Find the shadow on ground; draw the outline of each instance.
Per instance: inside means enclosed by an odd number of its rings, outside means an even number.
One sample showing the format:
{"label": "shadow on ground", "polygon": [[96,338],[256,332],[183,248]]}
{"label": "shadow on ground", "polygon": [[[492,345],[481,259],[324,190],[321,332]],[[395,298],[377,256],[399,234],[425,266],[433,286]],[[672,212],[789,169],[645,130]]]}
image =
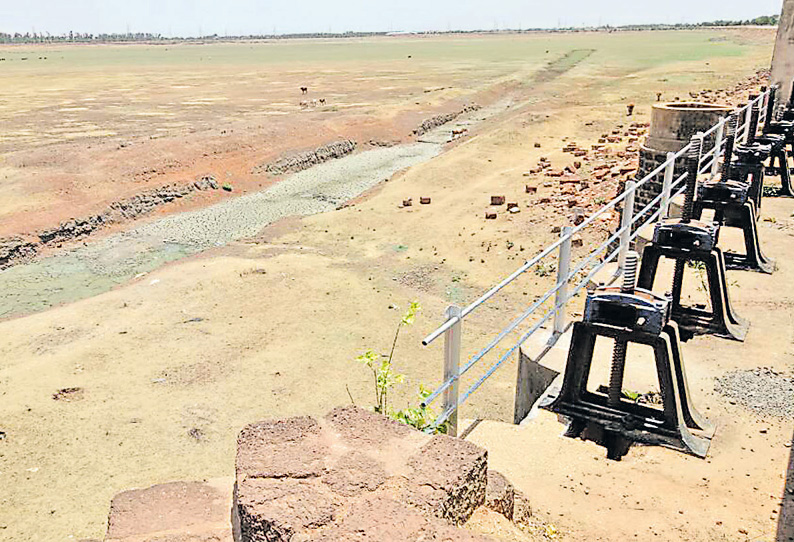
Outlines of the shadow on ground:
{"label": "shadow on ground", "polygon": [[783,495],[776,542],[787,542],[794,541],[794,432],[791,440],[792,444],[790,449],[788,466],[787,470],[786,481],[783,491]]}

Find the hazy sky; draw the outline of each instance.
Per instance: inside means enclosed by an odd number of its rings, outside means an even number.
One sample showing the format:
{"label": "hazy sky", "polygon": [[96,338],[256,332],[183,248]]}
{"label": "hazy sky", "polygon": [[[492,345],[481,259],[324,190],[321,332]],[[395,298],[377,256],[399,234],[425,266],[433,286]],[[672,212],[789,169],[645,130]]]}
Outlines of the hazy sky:
{"label": "hazy sky", "polygon": [[663,23],[696,22],[718,19],[747,19],[781,12],[782,0],[471,0],[393,0],[386,2],[371,0],[296,0],[288,1],[256,0],[0,0],[0,31],[65,33],[70,30],[95,33],[134,31],[160,33],[167,36],[210,34],[245,34],[373,30],[377,31],[517,28],[665,22]]}

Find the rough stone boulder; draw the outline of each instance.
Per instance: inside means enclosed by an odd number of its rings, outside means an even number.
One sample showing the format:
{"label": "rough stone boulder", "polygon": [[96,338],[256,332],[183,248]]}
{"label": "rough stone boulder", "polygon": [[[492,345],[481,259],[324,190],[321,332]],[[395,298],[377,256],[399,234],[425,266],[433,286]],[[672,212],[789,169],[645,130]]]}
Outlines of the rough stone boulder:
{"label": "rough stone boulder", "polygon": [[33,257],[37,252],[36,242],[18,237],[11,237],[9,238],[0,238],[0,269],[10,266],[14,260],[22,260]]}
{"label": "rough stone boulder", "polygon": [[305,417],[260,422],[247,426],[239,435],[236,468],[236,510],[239,516],[241,540],[245,542],[316,540],[488,540],[483,537],[458,529],[485,500],[487,461],[487,452],[468,442],[439,435],[432,437],[354,406],[334,410],[321,420]]}

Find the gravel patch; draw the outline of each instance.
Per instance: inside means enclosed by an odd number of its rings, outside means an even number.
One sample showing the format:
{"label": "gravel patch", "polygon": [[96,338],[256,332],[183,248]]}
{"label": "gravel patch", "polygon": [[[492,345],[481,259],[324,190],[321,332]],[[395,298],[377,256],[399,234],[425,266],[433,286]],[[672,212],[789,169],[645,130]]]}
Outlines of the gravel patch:
{"label": "gravel patch", "polygon": [[788,374],[765,367],[761,367],[752,370],[732,371],[716,379],[715,390],[722,395],[762,416],[774,416],[786,418],[794,418],[794,375]]}
{"label": "gravel patch", "polygon": [[402,285],[428,292],[432,290],[435,283],[435,275],[439,266],[429,265],[415,267],[396,277],[395,280]]}

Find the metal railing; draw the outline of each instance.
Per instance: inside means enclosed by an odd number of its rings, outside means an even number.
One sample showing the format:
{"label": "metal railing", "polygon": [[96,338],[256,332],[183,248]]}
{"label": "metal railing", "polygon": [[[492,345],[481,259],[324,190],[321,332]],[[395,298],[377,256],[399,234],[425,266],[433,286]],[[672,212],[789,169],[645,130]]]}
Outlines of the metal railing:
{"label": "metal railing", "polygon": [[[507,277],[464,308],[453,305],[447,308],[445,322],[424,338],[422,344],[427,346],[444,334],[444,348],[443,383],[421,402],[426,407],[443,395],[441,412],[427,430],[432,430],[446,423],[448,434],[456,436],[458,411],[461,405],[517,351],[522,344],[552,319],[552,331],[546,345],[553,346],[569,326],[566,310],[570,301],[584,288],[603,267],[617,258],[618,265],[609,282],[613,282],[622,276],[625,259],[633,240],[639,236],[643,227],[667,217],[671,200],[683,193],[686,188],[686,172],[674,179],[676,161],[685,156],[689,145],[677,152],[668,154],[665,161],[638,181],[627,181],[623,192],[575,227],[568,226],[561,228],[560,238],[542,250]],[[530,270],[556,256],[556,282],[499,332],[461,367],[461,353],[462,325],[465,318]],[[584,256],[577,263],[572,262],[572,241],[575,236],[594,224],[607,213],[611,213],[622,203],[620,227],[596,248]],[[725,143],[724,134],[728,117],[723,117],[708,130],[696,135],[704,139],[714,134],[714,143],[708,152],[701,151],[698,171],[712,179],[719,173],[720,158],[724,152]],[[532,317],[532,321],[513,344],[461,394],[459,388],[461,378],[477,365],[498,345]],[[749,134],[751,108],[756,104],[760,105],[759,125],[766,121],[766,101],[770,93],[766,91],[736,111],[739,120],[736,135],[737,144],[746,141]],[[640,210],[635,210],[635,195],[637,190],[659,176],[663,176],[661,193]],[[610,248],[617,242],[617,248]]]}

